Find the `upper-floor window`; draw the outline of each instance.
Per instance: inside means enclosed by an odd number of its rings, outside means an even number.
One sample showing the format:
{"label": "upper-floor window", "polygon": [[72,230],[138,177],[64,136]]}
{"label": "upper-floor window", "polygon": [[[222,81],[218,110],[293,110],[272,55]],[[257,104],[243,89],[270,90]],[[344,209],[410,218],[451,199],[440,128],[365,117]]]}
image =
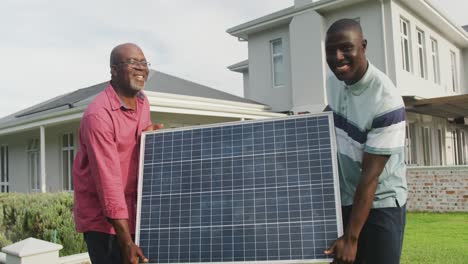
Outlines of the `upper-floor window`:
{"label": "upper-floor window", "polygon": [[73,187],[72,172],[72,167],[74,156],[74,142],[73,133],[65,133],[67,134],[63,134],[61,148],[62,168],[63,190],[73,190],[74,186]]}
{"label": "upper-floor window", "polygon": [[431,38],[431,56],[432,60],[433,72],[434,81],[436,84],[440,84],[440,73],[439,58],[438,43],[436,39]]}
{"label": "upper-floor window", "polygon": [[458,92],[458,77],[457,64],[456,55],[454,51],[450,51],[451,63],[451,71],[452,87],[452,91],[454,92]]}
{"label": "upper-floor window", "polygon": [[9,160],[8,145],[0,145],[0,192],[9,192]]}
{"label": "upper-floor window", "polygon": [[409,72],[411,72],[411,65],[410,44],[410,35],[409,22],[405,19],[404,18],[400,18],[400,27],[401,45],[402,57],[403,69]]}
{"label": "upper-floor window", "polygon": [[418,61],[420,73],[420,77],[424,79],[428,78],[427,77],[426,56],[426,52],[425,35],[423,31],[419,29],[417,29],[417,39],[418,57]]}
{"label": "upper-floor window", "polygon": [[285,83],[285,74],[284,65],[283,46],[282,39],[280,38],[278,39],[272,40],[270,43],[271,56],[272,64],[272,69],[273,83],[274,87],[279,87],[284,85]]}
{"label": "upper-floor window", "polygon": [[28,163],[28,171],[30,182],[30,187],[32,191],[39,191],[40,189],[40,167],[39,140],[37,139],[32,139],[28,141],[27,151]]}

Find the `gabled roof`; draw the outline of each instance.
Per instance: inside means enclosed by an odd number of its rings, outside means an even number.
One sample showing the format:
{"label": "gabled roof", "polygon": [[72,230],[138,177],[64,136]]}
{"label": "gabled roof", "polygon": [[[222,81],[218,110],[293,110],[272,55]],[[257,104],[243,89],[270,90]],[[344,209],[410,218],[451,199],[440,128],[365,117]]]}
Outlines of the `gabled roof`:
{"label": "gabled roof", "polygon": [[[154,70],[151,70],[145,87],[145,91],[204,98],[250,104],[263,105],[257,102],[237,96],[186,80]],[[10,115],[0,119],[0,128],[8,126],[21,120],[61,111],[87,105],[97,94],[105,89],[109,82],[107,81],[95,85],[77,90],[51,99],[33,106]]]}

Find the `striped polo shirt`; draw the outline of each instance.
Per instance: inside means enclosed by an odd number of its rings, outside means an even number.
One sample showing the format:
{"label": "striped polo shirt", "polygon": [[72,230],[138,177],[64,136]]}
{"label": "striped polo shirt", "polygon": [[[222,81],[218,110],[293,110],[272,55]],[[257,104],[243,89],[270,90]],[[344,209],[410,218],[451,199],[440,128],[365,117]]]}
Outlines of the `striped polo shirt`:
{"label": "striped polo shirt", "polygon": [[340,183],[342,206],[352,205],[354,194],[361,178],[363,152],[384,155],[391,155],[379,179],[372,207],[377,208],[403,206],[407,201],[406,167],[404,161],[405,123],[405,108],[402,98],[389,78],[369,62],[368,68],[361,80],[352,85],[347,85],[332,74],[327,81],[328,110],[333,111],[337,142]]}

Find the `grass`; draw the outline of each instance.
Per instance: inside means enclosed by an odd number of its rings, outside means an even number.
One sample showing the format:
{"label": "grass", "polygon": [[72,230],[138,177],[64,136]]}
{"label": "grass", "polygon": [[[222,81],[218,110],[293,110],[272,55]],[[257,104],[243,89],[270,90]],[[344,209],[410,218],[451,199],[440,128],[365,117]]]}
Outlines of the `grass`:
{"label": "grass", "polygon": [[452,264],[463,263],[468,263],[468,213],[408,213],[401,262],[402,264],[431,263],[448,263]]}

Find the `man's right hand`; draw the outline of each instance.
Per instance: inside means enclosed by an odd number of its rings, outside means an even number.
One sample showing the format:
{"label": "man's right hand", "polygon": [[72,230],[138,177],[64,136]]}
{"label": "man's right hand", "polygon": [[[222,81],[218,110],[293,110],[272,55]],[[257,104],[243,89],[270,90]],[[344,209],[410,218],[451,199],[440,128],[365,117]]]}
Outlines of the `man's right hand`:
{"label": "man's right hand", "polygon": [[116,231],[116,235],[118,239],[122,255],[123,264],[138,264],[140,260],[141,262],[146,263],[150,261],[144,256],[142,251],[133,241],[129,230],[128,223],[128,219],[108,219]]}
{"label": "man's right hand", "polygon": [[134,243],[130,240],[129,242],[120,243],[120,244],[122,255],[123,264],[138,264],[140,260],[144,263],[146,263],[149,261],[144,255],[141,249]]}
{"label": "man's right hand", "polygon": [[357,238],[351,238],[345,234],[341,237],[336,240],[324,253],[328,255],[334,254],[335,255],[334,259],[332,263],[335,264],[349,264],[354,263],[356,257],[357,249]]}

